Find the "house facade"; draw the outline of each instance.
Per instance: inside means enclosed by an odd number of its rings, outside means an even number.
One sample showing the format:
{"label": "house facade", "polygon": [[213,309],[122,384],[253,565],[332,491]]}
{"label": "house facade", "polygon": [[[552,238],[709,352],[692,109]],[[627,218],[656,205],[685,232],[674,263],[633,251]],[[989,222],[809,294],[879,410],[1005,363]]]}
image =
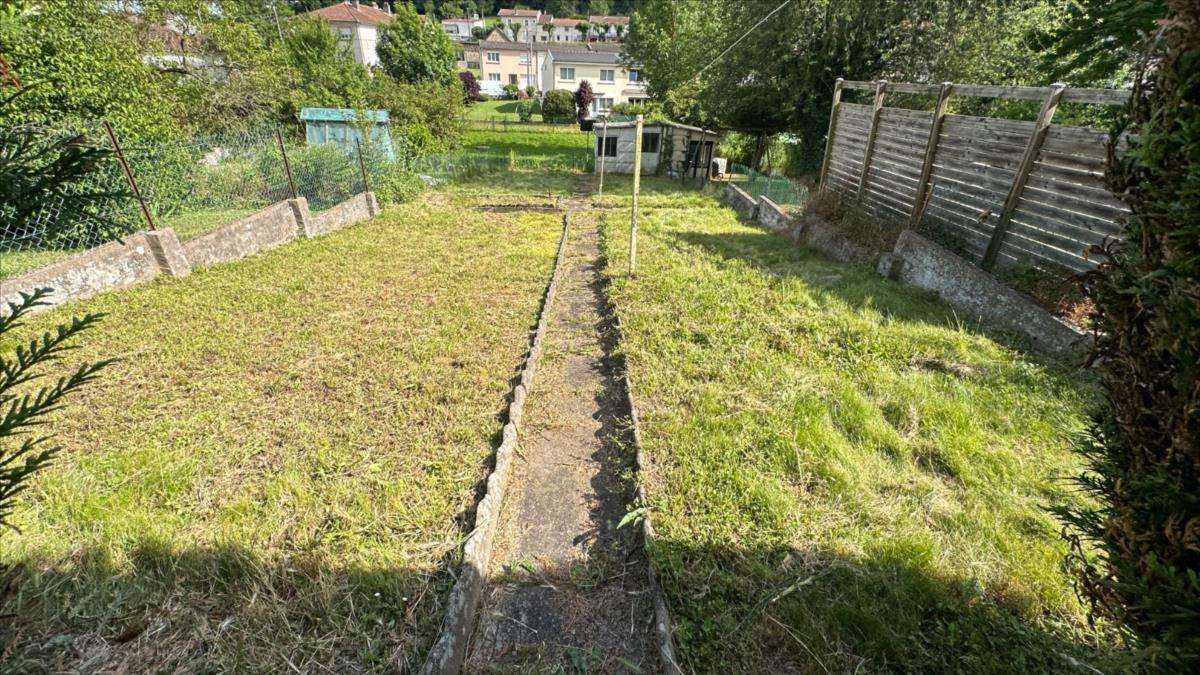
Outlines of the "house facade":
{"label": "house facade", "polygon": [[479,81],[482,90],[490,95],[498,95],[506,84],[515,84],[523,89],[530,85],[539,86],[539,77],[544,68],[548,53],[547,45],[543,44],[533,44],[503,41],[483,41],[478,45],[480,74]]}
{"label": "house facade", "polygon": [[344,0],[331,6],[309,12],[308,15],[318,17],[327,21],[338,36],[340,42],[353,56],[357,62],[369,68],[378,65],[379,59],[376,50],[379,26],[392,20],[389,6],[383,2],[384,9],[380,9],[374,3],[356,0]]}
{"label": "house facade", "polygon": [[537,10],[504,8],[499,10],[498,17],[507,34],[516,42],[530,42],[530,36],[534,35],[533,40],[538,41],[535,35],[544,16],[547,22],[554,18]]}
{"label": "house facade", "polygon": [[444,31],[450,39],[459,42],[469,41],[474,39],[474,29],[483,29],[485,25],[484,21],[477,15],[470,18],[447,18],[441,19],[441,25]]}
{"label": "house facade", "polygon": [[629,17],[616,15],[592,15],[588,17],[589,31],[589,38],[603,42],[619,42],[624,39],[629,25]]}
{"label": "house facade", "polygon": [[647,98],[646,85],[638,68],[626,68],[621,62],[621,54],[618,50],[578,49],[561,49],[550,47],[547,58],[541,71],[543,92],[558,89],[575,91],[583,80],[588,81],[595,96],[591,112],[593,116],[606,114],[615,104],[628,102],[637,103],[644,102]]}
{"label": "house facade", "polygon": [[528,42],[559,43],[592,41],[603,42],[620,42],[624,38],[629,22],[629,16],[609,15],[591,15],[586,20],[571,18],[556,18],[552,15],[535,10],[519,9],[502,9],[497,13],[506,33],[515,42]]}

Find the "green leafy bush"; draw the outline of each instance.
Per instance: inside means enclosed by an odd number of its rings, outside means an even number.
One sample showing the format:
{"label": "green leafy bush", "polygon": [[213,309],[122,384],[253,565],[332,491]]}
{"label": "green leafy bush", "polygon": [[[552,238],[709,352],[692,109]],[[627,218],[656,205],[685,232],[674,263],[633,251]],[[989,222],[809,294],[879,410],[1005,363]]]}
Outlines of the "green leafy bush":
{"label": "green leafy bush", "polygon": [[1099,505],[1059,510],[1072,532],[1073,554],[1069,561],[1078,573],[1080,591],[1098,615],[1126,625],[1138,639],[1146,670],[1161,672],[1197,672],[1200,668],[1200,391],[1200,163],[1200,6],[1192,0],[1168,0],[1169,14],[1137,81],[1126,117],[1113,136],[1127,130],[1137,134],[1127,151],[1110,150],[1109,183],[1131,208],[1122,241],[1100,247],[1101,265],[1085,277],[1084,292],[1096,305],[1091,317],[1096,341],[1091,359],[1107,400],[1081,450],[1090,468],[1078,481]]}
{"label": "green leafy bush", "polygon": [[406,170],[399,164],[391,164],[378,180],[371,185],[376,197],[382,205],[391,205],[409,202],[416,198],[425,187],[425,183],[416,173]]}
{"label": "green leafy bush", "polygon": [[516,104],[516,111],[520,122],[531,122],[535,111],[537,107],[536,101],[532,100],[522,100]]}
{"label": "green leafy bush", "polygon": [[575,99],[572,92],[565,90],[555,90],[547,93],[542,104],[542,117],[545,122],[569,122],[573,120],[575,115]]}

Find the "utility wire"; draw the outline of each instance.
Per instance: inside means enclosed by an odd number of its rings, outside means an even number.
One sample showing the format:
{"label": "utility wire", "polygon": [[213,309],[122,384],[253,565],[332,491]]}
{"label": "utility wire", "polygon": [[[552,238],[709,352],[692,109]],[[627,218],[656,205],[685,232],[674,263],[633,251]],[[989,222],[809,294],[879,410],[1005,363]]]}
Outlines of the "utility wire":
{"label": "utility wire", "polygon": [[709,68],[724,57],[730,51],[760,26],[790,3],[793,0],[785,0],[781,4],[761,19],[753,26],[744,33],[735,41],[731,44],[715,58],[697,72],[693,79],[698,80],[701,75]]}

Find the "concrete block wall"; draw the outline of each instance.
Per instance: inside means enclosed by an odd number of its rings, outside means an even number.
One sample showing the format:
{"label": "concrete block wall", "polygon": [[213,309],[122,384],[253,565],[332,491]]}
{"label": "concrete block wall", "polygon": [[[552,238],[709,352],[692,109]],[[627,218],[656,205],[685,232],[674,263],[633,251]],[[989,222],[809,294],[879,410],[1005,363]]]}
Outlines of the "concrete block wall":
{"label": "concrete block wall", "polygon": [[724,194],[726,199],[735,210],[741,215],[752,220],[756,219],[759,203],[745,191],[733,183],[727,183],[725,189]]}
{"label": "concrete block wall", "polygon": [[298,237],[314,237],[372,217],[380,211],[375,195],[369,192],[359,194],[314,217],[310,214],[307,203],[303,198],[276,203],[257,213],[181,244],[172,229],[136,233],[118,241],[110,242],[16,277],[0,280],[0,312],[21,295],[47,286],[55,290],[46,300],[51,306],[75,299],[82,299],[104,291],[121,289],[150,280],[161,274],[185,277],[196,267],[234,260],[279,246]]}

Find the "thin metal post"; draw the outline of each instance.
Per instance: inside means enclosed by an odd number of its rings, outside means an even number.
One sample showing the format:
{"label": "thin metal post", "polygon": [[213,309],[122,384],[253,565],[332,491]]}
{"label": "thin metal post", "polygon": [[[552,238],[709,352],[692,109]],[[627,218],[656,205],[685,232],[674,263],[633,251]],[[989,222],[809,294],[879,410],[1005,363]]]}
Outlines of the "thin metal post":
{"label": "thin metal post", "polygon": [[357,155],[361,173],[363,185],[363,192],[369,192],[370,190],[367,173],[366,171],[361,149],[361,141],[357,138],[355,139]]}
{"label": "thin metal post", "polygon": [[631,220],[630,241],[630,276],[634,276],[636,272],[637,237],[638,201],[640,186],[640,178],[642,151],[643,115],[638,115],[636,119],[633,177],[633,186]]}
{"label": "thin metal post", "polygon": [[114,149],[119,163],[135,197],[139,203],[140,209],[150,231],[155,231],[156,227],[150,211],[139,189],[134,175],[127,162],[112,125],[106,119],[102,123]]}
{"label": "thin metal post", "polygon": [[602,140],[600,146],[600,172],[598,194],[598,200],[602,201],[603,195],[605,164],[605,157],[607,134],[607,119],[602,124]]}
{"label": "thin metal post", "polygon": [[291,199],[297,199],[298,195],[290,165],[286,152],[280,130],[277,127],[276,132],[277,142],[282,157],[285,170],[289,185]]}

